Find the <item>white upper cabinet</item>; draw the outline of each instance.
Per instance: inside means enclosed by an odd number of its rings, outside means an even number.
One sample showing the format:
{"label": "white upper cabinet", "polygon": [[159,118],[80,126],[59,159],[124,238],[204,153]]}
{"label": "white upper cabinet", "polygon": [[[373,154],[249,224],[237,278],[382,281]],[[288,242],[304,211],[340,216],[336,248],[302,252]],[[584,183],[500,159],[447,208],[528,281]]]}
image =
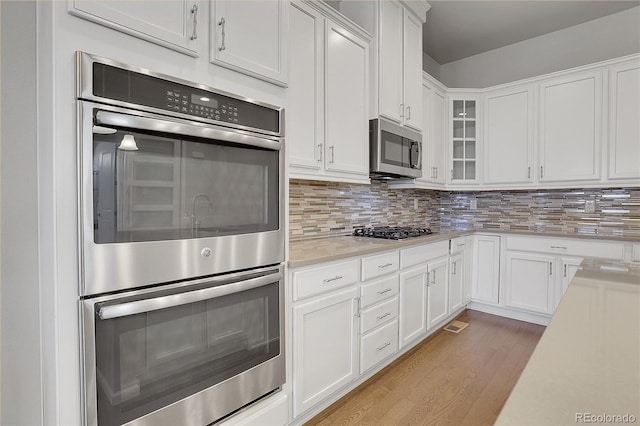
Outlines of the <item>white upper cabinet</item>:
{"label": "white upper cabinet", "polygon": [[426,11],[429,7],[427,3],[415,1],[405,3],[395,0],[376,0],[372,1],[350,1],[340,2],[339,11],[374,35],[371,59],[372,92],[370,117],[374,118],[382,116],[402,125],[410,127],[418,131],[422,130],[422,98],[420,94],[422,81],[422,24],[426,18]]}
{"label": "white upper cabinet", "polygon": [[369,166],[368,150],[369,130],[367,117],[368,83],[368,43],[354,35],[337,24],[327,20],[326,28],[327,36],[326,42],[325,83],[325,111],[326,169],[368,176]]}
{"label": "white upper cabinet", "polygon": [[210,6],[210,59],[212,63],[244,73],[282,86],[287,86],[288,57],[287,53],[288,37],[287,15],[289,2],[282,0],[272,0],[268,1],[260,0],[250,1],[212,0]]}
{"label": "white upper cabinet", "polygon": [[478,141],[479,131],[479,97],[468,95],[451,95],[449,99],[449,129],[450,177],[449,182],[452,184],[473,184],[479,182],[479,169],[478,165],[479,151],[479,145]]}
{"label": "white upper cabinet", "polygon": [[609,153],[608,179],[640,179],[640,60],[632,63],[614,67],[609,72],[610,113],[609,118]]}
{"label": "white upper cabinet", "polygon": [[601,71],[572,75],[560,78],[547,80],[540,83],[540,157],[539,178],[540,182],[596,180],[600,178],[602,107],[602,86]]}
{"label": "white upper cabinet", "polygon": [[419,182],[424,182],[433,186],[444,185],[446,181],[446,139],[445,132],[447,108],[446,90],[438,84],[430,77],[425,74],[423,78],[422,91],[423,116],[422,167],[422,177],[415,180]]}
{"label": "white upper cabinet", "polygon": [[379,65],[378,69],[379,75],[379,114],[401,124],[403,112],[402,108],[403,84],[403,54],[402,50],[403,36],[403,29],[401,24],[403,19],[403,7],[398,1],[380,1],[380,18],[378,42],[379,46]]}
{"label": "white upper cabinet", "polygon": [[369,39],[354,28],[350,29],[327,16],[337,17],[321,3],[291,2],[289,14],[291,66],[292,70],[288,90],[287,127],[286,134],[291,178],[337,181],[360,183],[369,183],[369,148],[368,115],[369,85],[368,77],[369,63]]}
{"label": "white upper cabinet", "polygon": [[412,14],[405,10],[403,24],[403,123],[407,126],[418,130],[422,130],[422,100],[421,96],[422,76],[422,22]]}
{"label": "white upper cabinet", "polygon": [[168,48],[193,56],[197,56],[198,41],[206,32],[206,25],[198,24],[202,17],[201,5],[200,1],[174,0],[152,1],[72,0],[68,4],[70,13],[97,23]]}
{"label": "white upper cabinet", "polygon": [[532,86],[522,86],[486,93],[484,100],[484,183],[493,184],[529,183],[533,181],[534,153],[534,91]]}

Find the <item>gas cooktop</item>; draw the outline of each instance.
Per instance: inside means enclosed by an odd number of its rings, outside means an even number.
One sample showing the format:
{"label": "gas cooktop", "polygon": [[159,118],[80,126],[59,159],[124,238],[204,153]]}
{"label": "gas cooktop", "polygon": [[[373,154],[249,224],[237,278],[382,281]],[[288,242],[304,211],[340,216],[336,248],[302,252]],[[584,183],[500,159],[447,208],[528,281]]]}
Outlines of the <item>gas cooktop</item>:
{"label": "gas cooktop", "polygon": [[409,227],[402,227],[381,226],[377,227],[368,227],[356,228],[353,233],[354,236],[376,238],[390,239],[397,240],[428,235],[432,233],[431,229],[427,228]]}

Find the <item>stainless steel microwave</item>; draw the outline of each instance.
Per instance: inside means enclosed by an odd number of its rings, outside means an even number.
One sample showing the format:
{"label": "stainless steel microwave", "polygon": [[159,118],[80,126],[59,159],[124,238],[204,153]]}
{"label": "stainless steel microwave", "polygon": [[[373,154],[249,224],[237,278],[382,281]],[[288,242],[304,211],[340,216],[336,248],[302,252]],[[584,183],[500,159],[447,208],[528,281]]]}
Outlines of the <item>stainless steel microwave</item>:
{"label": "stainless steel microwave", "polygon": [[422,137],[420,133],[408,129],[384,119],[379,118],[370,120],[370,177],[397,178],[417,178],[422,176],[421,163]]}

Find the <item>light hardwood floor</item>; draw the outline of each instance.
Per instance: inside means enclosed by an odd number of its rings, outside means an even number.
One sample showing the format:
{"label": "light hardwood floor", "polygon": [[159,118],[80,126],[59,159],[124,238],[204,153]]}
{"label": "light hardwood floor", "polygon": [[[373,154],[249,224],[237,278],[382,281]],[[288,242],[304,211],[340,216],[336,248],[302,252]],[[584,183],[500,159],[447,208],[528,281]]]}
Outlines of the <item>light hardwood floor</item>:
{"label": "light hardwood floor", "polygon": [[468,327],[456,334],[440,330],[396,361],[312,419],[306,425],[332,426],[337,425],[493,425],[542,334],[545,327],[470,310],[466,310],[456,319],[469,323]]}

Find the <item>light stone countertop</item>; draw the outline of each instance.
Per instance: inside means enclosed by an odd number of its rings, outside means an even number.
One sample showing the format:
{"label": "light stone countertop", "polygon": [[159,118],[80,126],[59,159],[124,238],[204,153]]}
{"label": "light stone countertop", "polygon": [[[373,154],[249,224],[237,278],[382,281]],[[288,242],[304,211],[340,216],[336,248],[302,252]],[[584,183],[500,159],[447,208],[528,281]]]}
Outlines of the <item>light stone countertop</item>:
{"label": "light stone countertop", "polygon": [[323,237],[304,240],[291,241],[289,245],[289,256],[288,267],[293,268],[306,266],[390,250],[416,245],[429,243],[477,233],[482,234],[497,234],[518,235],[551,238],[570,238],[640,243],[640,238],[572,233],[571,234],[554,231],[539,231],[488,229],[474,229],[464,230],[434,229],[434,234],[422,237],[409,238],[404,240],[389,240],[374,238],[347,236],[341,236]]}
{"label": "light stone countertop", "polygon": [[640,264],[585,259],[568,289],[497,420],[496,425],[562,425],[586,423],[640,423]]}

